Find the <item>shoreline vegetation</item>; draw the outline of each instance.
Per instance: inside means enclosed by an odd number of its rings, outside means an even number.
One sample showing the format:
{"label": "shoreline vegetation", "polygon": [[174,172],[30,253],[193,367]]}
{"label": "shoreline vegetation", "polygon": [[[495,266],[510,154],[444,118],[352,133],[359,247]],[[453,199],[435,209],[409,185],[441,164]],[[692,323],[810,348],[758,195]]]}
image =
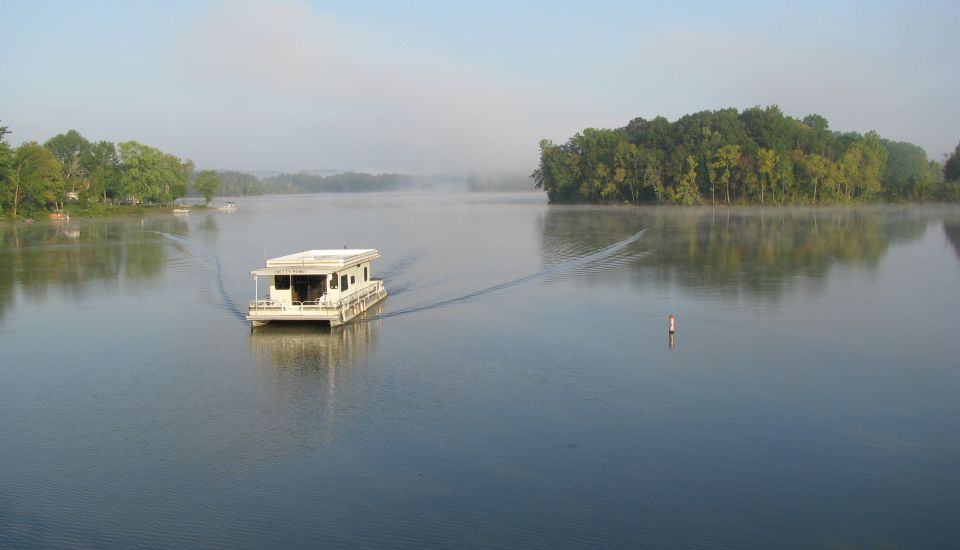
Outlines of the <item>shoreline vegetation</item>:
{"label": "shoreline vegetation", "polygon": [[[875,133],[832,132],[825,117],[810,114],[801,120],[784,115],[776,105],[739,111],[733,108],[687,115],[672,123],[663,118],[633,120],[623,128],[583,130],[561,145],[541,140],[539,166],[531,176],[536,189],[545,190],[550,203],[719,205],[822,205],[960,200],[960,143],[943,164],[928,159],[925,150],[913,144],[886,140]],[[205,207],[215,198],[275,194],[398,191],[440,185],[459,178],[385,173],[280,173],[260,176],[238,171],[194,171],[194,163],[133,140],[118,143],[89,141],[74,129],[54,136],[42,144],[27,141],[14,149],[6,140],[8,128],[0,125],[0,221],[29,220],[66,215],[88,217],[169,212],[185,197],[203,197]],[[464,179],[466,189],[471,192],[523,190],[528,179],[505,173],[472,173]]]}
{"label": "shoreline vegetation", "polygon": [[924,149],[913,144],[882,139],[877,133],[831,132],[827,119],[815,114],[798,119],[785,115],[775,106],[749,108],[739,112],[733,108],[688,114],[671,123],[661,116],[649,121],[638,117],[620,129],[586,129],[560,144],[541,139],[539,168],[531,175],[538,189],[546,191],[550,203],[723,205],[823,205],[898,202],[960,201],[960,143],[943,164],[929,160]]}
{"label": "shoreline vegetation", "polygon": [[204,205],[190,205],[195,208],[207,207],[215,196],[234,197],[246,195],[390,191],[437,185],[451,179],[443,176],[417,176],[401,174],[332,173],[325,175],[306,173],[291,174],[282,173],[261,177],[237,171],[195,171],[193,162],[132,140],[116,144],[106,141],[91,142],[74,129],[57,135],[42,143],[26,142],[14,149],[6,140],[8,127],[0,126],[0,221],[44,219],[63,216],[94,217],[162,212],[170,212],[185,198],[203,197]]}

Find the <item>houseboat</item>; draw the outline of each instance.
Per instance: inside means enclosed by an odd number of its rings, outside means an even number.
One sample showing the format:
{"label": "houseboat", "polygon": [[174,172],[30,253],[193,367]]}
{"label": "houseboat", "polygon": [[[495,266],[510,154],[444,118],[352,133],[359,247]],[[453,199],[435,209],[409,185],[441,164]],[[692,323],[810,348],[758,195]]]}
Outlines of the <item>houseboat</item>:
{"label": "houseboat", "polygon": [[[255,327],[274,321],[302,321],[325,322],[333,326],[342,325],[387,296],[382,280],[372,276],[370,262],[380,256],[376,249],[335,249],[331,250],[310,250],[266,260],[265,267],[250,272],[255,282],[255,298],[250,301],[246,318]],[[268,280],[269,290],[266,296],[260,297],[260,277]]]}

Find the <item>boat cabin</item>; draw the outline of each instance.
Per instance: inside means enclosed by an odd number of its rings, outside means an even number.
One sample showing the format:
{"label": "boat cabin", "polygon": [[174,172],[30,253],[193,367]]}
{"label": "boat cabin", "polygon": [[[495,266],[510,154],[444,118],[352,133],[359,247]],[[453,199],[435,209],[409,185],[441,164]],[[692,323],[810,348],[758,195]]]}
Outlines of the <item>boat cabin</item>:
{"label": "boat cabin", "polygon": [[[335,249],[331,250],[310,250],[266,260],[265,267],[250,272],[255,281],[255,299],[249,303],[247,319],[257,326],[270,321],[318,321],[337,326],[346,322],[386,296],[382,280],[372,277],[371,261],[379,257],[377,249]],[[265,294],[261,299],[261,279],[265,280],[267,288]]]}

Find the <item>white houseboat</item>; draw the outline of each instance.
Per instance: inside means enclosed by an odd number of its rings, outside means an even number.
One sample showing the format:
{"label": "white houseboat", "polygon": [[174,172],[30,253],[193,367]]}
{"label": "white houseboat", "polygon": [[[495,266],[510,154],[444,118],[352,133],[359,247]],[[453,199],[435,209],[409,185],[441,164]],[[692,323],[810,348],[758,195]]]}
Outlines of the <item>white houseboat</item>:
{"label": "white houseboat", "polygon": [[[312,321],[327,322],[332,326],[342,325],[385,297],[386,293],[382,280],[372,277],[370,261],[379,257],[377,249],[345,249],[341,250],[310,250],[266,260],[266,267],[250,271],[255,281],[255,299],[249,302],[247,318],[256,327],[271,321]],[[267,296],[260,298],[259,277],[266,277],[269,282],[269,292]]]}

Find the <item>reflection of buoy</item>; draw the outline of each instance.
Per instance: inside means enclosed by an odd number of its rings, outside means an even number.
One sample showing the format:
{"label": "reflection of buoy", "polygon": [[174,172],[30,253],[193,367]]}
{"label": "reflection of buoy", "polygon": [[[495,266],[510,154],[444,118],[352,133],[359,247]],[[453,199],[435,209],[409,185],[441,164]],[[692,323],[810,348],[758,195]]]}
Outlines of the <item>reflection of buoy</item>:
{"label": "reflection of buoy", "polygon": [[669,350],[672,351],[675,349],[675,334],[671,332],[668,336],[668,340]]}
{"label": "reflection of buoy", "polygon": [[676,325],[676,319],[674,315],[670,314],[668,317],[668,331],[671,335],[675,333]]}

